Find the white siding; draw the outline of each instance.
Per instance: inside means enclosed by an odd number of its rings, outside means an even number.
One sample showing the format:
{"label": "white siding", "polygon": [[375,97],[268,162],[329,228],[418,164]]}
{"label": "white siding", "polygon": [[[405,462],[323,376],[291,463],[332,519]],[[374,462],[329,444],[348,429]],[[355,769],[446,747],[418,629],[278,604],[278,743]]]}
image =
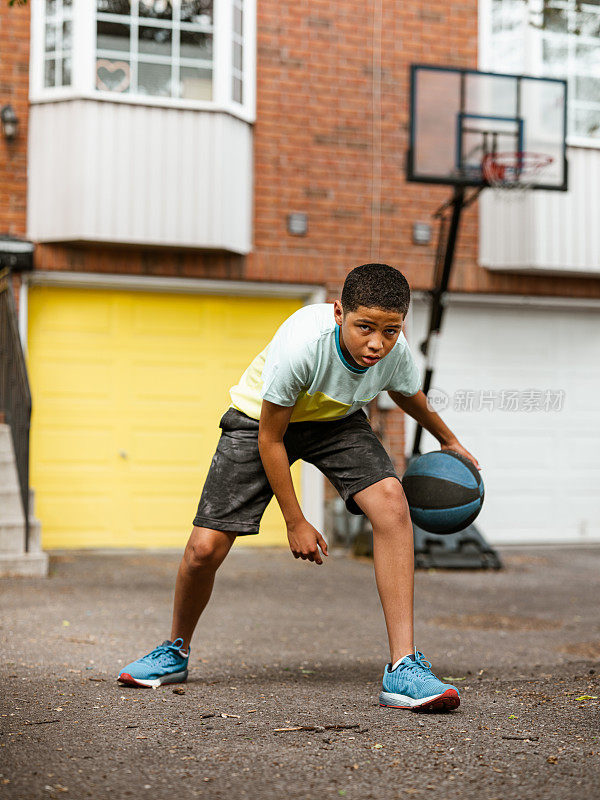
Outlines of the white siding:
{"label": "white siding", "polygon": [[479,200],[480,232],[479,264],[490,269],[567,274],[600,275],[600,149],[568,148],[569,172],[569,191],[565,193],[537,191],[515,196],[510,192],[499,193],[488,189],[484,191]]}
{"label": "white siding", "polygon": [[250,252],[252,241],[252,130],[249,124],[226,113],[154,107],[87,100],[66,101],[31,105],[29,125],[28,237],[35,241],[90,241],[220,249],[241,253]]}

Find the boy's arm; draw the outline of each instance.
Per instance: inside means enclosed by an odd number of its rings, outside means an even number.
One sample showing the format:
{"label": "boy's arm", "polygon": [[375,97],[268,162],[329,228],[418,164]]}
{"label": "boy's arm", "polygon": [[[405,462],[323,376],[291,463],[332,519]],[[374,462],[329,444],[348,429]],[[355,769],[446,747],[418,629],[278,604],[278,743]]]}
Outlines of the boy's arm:
{"label": "boy's arm", "polygon": [[258,446],[264,469],[280,507],[286,523],[288,538],[294,557],[322,564],[319,545],[324,555],[328,555],[326,543],[322,536],[304,517],[293,487],[288,458],[283,439],[291,417],[293,407],[280,406],[263,399],[259,427]]}
{"label": "boy's arm", "polygon": [[464,448],[453,433],[445,424],[439,415],[428,408],[426,395],[420,390],[414,396],[406,396],[396,391],[389,391],[392,400],[406,413],[415,419],[419,424],[433,435],[440,443],[442,450],[448,449],[458,452],[473,462],[477,469],[481,468],[475,457]]}

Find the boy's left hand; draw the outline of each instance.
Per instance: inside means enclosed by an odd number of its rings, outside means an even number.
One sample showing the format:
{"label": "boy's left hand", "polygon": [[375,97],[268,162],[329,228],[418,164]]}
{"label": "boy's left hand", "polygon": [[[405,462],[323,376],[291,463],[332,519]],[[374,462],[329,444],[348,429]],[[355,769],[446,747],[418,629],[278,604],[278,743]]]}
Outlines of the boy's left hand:
{"label": "boy's left hand", "polygon": [[446,445],[441,446],[441,450],[451,450],[459,453],[470,460],[474,464],[478,470],[482,470],[476,458],[470,453],[456,440],[454,442]]}

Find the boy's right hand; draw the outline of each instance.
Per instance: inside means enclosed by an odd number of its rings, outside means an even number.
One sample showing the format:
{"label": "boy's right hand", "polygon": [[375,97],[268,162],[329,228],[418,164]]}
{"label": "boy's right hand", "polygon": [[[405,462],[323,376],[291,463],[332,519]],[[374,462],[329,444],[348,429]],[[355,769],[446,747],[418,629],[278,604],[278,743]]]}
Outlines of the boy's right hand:
{"label": "boy's right hand", "polygon": [[287,524],[287,533],[291,550],[295,558],[300,558],[319,564],[323,563],[319,550],[319,546],[325,556],[328,556],[327,544],[322,536],[305,518],[297,522]]}

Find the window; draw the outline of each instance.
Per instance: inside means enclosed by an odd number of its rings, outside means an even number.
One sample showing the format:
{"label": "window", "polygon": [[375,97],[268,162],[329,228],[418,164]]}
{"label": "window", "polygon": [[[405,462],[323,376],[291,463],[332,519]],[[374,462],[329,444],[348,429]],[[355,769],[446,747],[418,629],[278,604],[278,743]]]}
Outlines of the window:
{"label": "window", "polygon": [[232,66],[232,99],[236,102],[243,103],[243,0],[233,0],[233,26],[232,57],[233,61]]}
{"label": "window", "polygon": [[156,105],[206,108],[219,107],[250,121],[254,119],[255,22],[256,0],[40,0],[32,4],[32,72],[30,84],[32,101],[75,96]]}
{"label": "window", "polygon": [[97,0],[96,29],[96,88],[100,91],[203,100],[212,100],[213,56],[213,0],[198,0],[175,2],[168,0]]}
{"label": "window", "polygon": [[484,54],[486,68],[500,72],[525,72],[535,75],[567,79],[569,86],[568,129],[569,141],[585,144],[600,143],[600,0],[490,0],[490,18],[489,53]]}
{"label": "window", "polygon": [[72,33],[73,29],[72,10],[72,0],[45,0],[44,50],[43,73],[43,85],[50,88],[67,86],[71,86],[72,72]]}

